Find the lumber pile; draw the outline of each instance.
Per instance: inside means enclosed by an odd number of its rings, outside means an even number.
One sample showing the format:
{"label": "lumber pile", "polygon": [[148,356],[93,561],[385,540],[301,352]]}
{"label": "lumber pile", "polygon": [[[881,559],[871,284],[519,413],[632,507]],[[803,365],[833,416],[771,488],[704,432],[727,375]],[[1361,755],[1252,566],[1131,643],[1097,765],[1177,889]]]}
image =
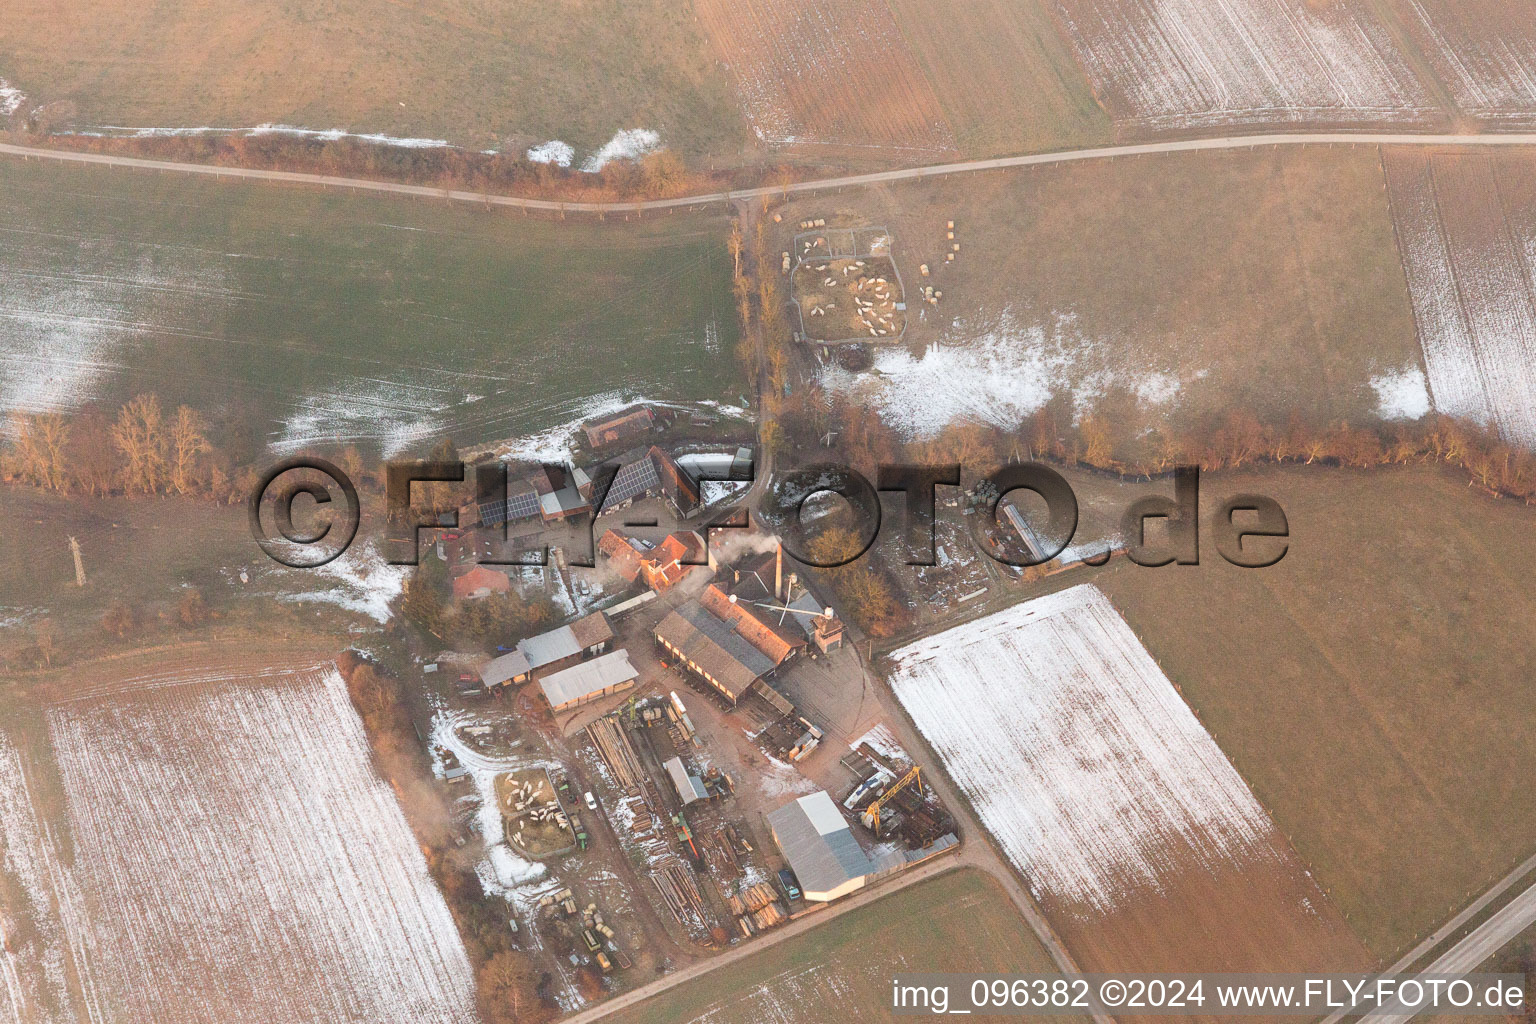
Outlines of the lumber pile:
{"label": "lumber pile", "polygon": [[745,937],[751,937],[762,931],[782,923],[788,918],[778,901],[777,895],[767,883],[759,883],[744,890],[740,895],[727,897],[727,904],[741,934]]}
{"label": "lumber pile", "polygon": [[685,927],[696,925],[700,928],[705,928],[707,919],[697,881],[690,869],[679,860],[663,865],[661,871],[652,874],[652,879],[668,908],[679,924]]}
{"label": "lumber pile", "polygon": [[590,724],[585,731],[617,782],[631,793],[643,792],[645,773],[638,755],[624,730],[613,716],[605,716]]}

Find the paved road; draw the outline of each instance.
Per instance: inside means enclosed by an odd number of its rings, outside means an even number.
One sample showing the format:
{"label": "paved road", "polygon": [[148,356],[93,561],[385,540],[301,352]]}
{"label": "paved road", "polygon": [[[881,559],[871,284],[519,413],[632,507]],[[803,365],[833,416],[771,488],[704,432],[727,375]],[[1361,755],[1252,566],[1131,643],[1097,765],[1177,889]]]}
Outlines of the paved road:
{"label": "paved road", "polygon": [[[1519,881],[1536,870],[1536,856],[1532,856],[1515,868],[1460,912],[1439,927],[1384,972],[1384,976],[1393,977],[1401,974],[1462,928],[1466,923],[1509,890]],[[1319,1024],[1338,1024],[1348,1014],[1341,1009],[1323,1019]]]}
{"label": "paved road", "polygon": [[[1536,884],[1524,891],[1453,947],[1426,967],[1421,974],[1425,976],[1458,976],[1472,972],[1536,921]],[[1359,1024],[1403,1024],[1417,1015],[1418,1011],[1389,1006],[1375,1010],[1361,1017]]]}
{"label": "paved road", "polygon": [[31,147],[0,143],[0,154],[57,161],[174,172],[226,178],[313,185],[553,212],[625,213],[734,203],[766,196],[804,193],[990,170],[1183,152],[1234,150],[1271,146],[1295,146],[1340,144],[1499,147],[1536,145],[1536,133],[1456,134],[1332,133],[1280,133],[1158,142],[1094,148],[915,167],[756,188],[663,199],[627,202],[564,202],[318,174],[209,165]]}

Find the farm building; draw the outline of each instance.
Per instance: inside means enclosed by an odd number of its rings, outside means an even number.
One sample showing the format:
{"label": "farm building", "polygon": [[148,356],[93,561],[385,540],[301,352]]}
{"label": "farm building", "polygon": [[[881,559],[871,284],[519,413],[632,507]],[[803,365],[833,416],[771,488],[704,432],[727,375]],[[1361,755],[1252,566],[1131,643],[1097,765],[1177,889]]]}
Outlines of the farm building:
{"label": "farm building", "polygon": [[483,502],[474,506],[472,515],[466,515],[468,510],[461,510],[461,521],[493,526],[539,519],[547,523],[563,520],[591,510],[591,481],[585,470],[541,466],[522,476],[508,480],[506,500]]}
{"label": "farm building", "polygon": [[619,649],[542,677],[539,681],[539,686],[552,711],[557,712],[576,707],[633,687],[639,674],[631,664],[626,650]]}
{"label": "farm building", "polygon": [[670,613],[656,628],[654,635],[658,643],[734,705],[742,699],[762,677],[775,669],[776,663],[740,636],[733,626],[712,614],[697,601],[689,601]]}
{"label": "farm building", "polygon": [[464,566],[462,571],[457,573],[452,582],[452,593],[455,601],[461,601],[482,598],[495,593],[508,593],[511,588],[510,578],[505,572],[481,565]]}
{"label": "farm building", "polygon": [[641,578],[654,592],[664,592],[679,582],[694,569],[701,567],[705,552],[703,544],[695,534],[687,532],[670,535],[659,545],[651,546],[646,542],[608,530],[600,538],[597,546],[607,559],[609,568],[630,583]]}
{"label": "farm building", "polygon": [[802,632],[791,624],[785,623],[789,628],[771,622],[769,617],[774,615],[773,609],[764,609],[754,602],[741,599],[740,595],[729,594],[718,584],[711,583],[700,596],[699,603],[709,613],[727,624],[739,635],[770,660],[776,668],[793,657],[806,646],[806,640]]}
{"label": "farm building", "polygon": [[582,425],[589,444],[594,449],[631,441],[650,433],[655,427],[655,416],[649,407],[643,405]]}
{"label": "farm building", "polygon": [[599,538],[597,548],[607,559],[607,567],[626,581],[632,583],[641,576],[641,562],[649,550],[634,538],[627,537],[610,528]]}
{"label": "farm building", "polygon": [[798,881],[805,899],[814,902],[829,902],[860,889],[879,869],[859,845],[837,805],[825,791],[819,790],[765,815],[774,839]]}
{"label": "farm building", "polygon": [[531,670],[536,673],[558,671],[583,659],[604,653],[613,637],[612,630],[603,612],[597,611],[576,620],[568,625],[519,641],[517,647],[527,660]]}
{"label": "farm building", "polygon": [[619,468],[604,499],[602,511],[608,513],[624,507],[637,500],[648,497],[663,499],[680,518],[691,514],[701,502],[698,482],[667,452],[655,445],[645,450],[629,453],[619,458]]}
{"label": "farm building", "polygon": [[740,606],[749,606],[751,615],[797,650],[813,642],[823,654],[842,646],[843,624],[811,591],[798,582],[794,574],[784,575],[781,550],[758,561],[736,565],[728,575],[722,574],[717,584]]}
{"label": "farm building", "polygon": [[788,606],[794,610],[797,623],[806,634],[809,641],[815,644],[822,653],[828,653],[841,647],[844,639],[844,625],[832,611],[831,607],[822,605],[809,590],[803,590]]}
{"label": "farm building", "polygon": [[483,684],[488,691],[499,686],[519,685],[532,679],[531,668],[527,658],[521,650],[514,650],[492,660],[481,667],[479,673]]}
{"label": "farm building", "polygon": [[675,756],[663,764],[683,805],[686,806],[697,801],[708,799],[708,793],[701,777],[688,772],[680,757]]}

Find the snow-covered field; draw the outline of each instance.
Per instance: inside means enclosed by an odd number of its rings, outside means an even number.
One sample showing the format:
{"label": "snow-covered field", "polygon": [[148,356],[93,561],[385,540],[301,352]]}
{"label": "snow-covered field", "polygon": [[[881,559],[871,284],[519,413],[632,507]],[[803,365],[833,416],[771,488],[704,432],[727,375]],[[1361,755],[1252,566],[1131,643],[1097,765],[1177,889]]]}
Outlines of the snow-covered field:
{"label": "snow-covered field", "polygon": [[15,925],[25,919],[35,934],[35,939],[10,952],[0,947],[0,1020],[20,1024],[44,1024],[68,1020],[57,1009],[67,1004],[67,977],[64,937],[54,914],[51,899],[50,869],[43,828],[34,812],[26,768],[19,753],[4,734],[0,732],[0,870],[20,888],[21,906],[0,906],[0,917],[8,916]]}
{"label": "snow-covered field", "polygon": [[918,356],[903,346],[877,349],[871,374],[852,374],[831,363],[821,373],[822,386],[835,393],[860,393],[864,403],[877,407],[883,420],[907,439],[931,439],[952,422],[971,421],[1014,430],[1059,392],[1070,392],[1079,412],[1091,410],[1097,399],[1112,388],[1124,388],[1145,406],[1160,407],[1175,402],[1186,383],[1204,376],[1203,369],[1181,376],[1173,370],[1146,366],[1150,353],[1136,352],[1142,364],[1134,366],[1119,342],[1107,343],[1084,332],[1075,317],[1059,313],[1047,321],[1005,308],[992,325],[978,329],[957,322],[946,333],[949,340],[931,345]]}
{"label": "snow-covered field", "polygon": [[1458,108],[1483,120],[1511,126],[1536,125],[1536,25],[1528,5],[1518,0],[1407,0],[1407,9],[1419,23],[1414,27],[1423,41],[1425,53],[1441,79],[1447,82]]}
{"label": "snow-covered field", "polygon": [[1387,162],[1391,201],[1435,410],[1495,427],[1507,441],[1536,448],[1536,264],[1536,212],[1506,210],[1498,183],[1497,165],[1488,157],[1433,156],[1407,150],[1390,153]]}
{"label": "snow-covered field", "polygon": [[[390,788],[375,775],[363,731],[335,668],[318,668],[253,680],[194,674],[59,703],[48,710],[48,730],[66,803],[72,861],[46,843],[45,868],[20,872],[24,878],[46,875],[85,1002],[79,1019],[94,1022],[380,1022],[460,1024],[475,1019],[472,970],[449,912]],[[0,822],[7,840],[36,834],[13,790],[0,783]]]}
{"label": "snow-covered field", "polygon": [[1106,597],[1092,585],[1083,585],[1001,611],[907,646],[893,653],[892,685],[897,696],[1038,897],[1081,913],[1111,911],[1139,891],[1160,891],[1184,872],[1276,859],[1276,831],[1247,786]]}
{"label": "snow-covered field", "polygon": [[1113,113],[1122,120],[1158,129],[1250,123],[1421,121],[1434,111],[1431,101],[1388,36],[1359,0],[1336,0],[1323,4],[1299,0],[1056,0],[1078,56]]}

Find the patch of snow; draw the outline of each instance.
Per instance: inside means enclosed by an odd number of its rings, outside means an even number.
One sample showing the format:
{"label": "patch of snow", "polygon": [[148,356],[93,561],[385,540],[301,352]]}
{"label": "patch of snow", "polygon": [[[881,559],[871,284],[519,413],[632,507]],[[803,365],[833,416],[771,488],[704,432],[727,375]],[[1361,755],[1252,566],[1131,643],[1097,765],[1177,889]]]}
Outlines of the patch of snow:
{"label": "patch of snow", "polygon": [[1378,415],[1385,420],[1419,420],[1430,412],[1431,404],[1427,381],[1421,368],[1415,363],[1395,371],[1390,371],[1372,378],[1370,384],[1378,398]]}
{"label": "patch of snow", "polygon": [[351,379],[338,389],[303,397],[284,420],[281,432],[268,446],[274,454],[288,454],[318,446],[336,446],[362,442],[378,443],[386,460],[442,436],[445,429],[443,415],[450,407],[440,389],[416,383],[403,383],[372,379]]}
{"label": "patch of snow", "polygon": [[65,134],[73,134],[130,138],[229,136],[239,135],[255,137],[274,135],[330,141],[349,139],[373,144],[412,149],[439,148],[452,148],[447,140],[392,136],[379,133],[355,133],[340,129],[317,130],[281,124],[265,123],[250,127],[242,128],[202,126],[192,127],[149,127],[110,125],[98,125]]}
{"label": "patch of snow", "polygon": [[1078,416],[1090,411],[1095,401],[1111,388],[1125,388],[1146,405],[1165,406],[1175,402],[1187,380],[1172,371],[1117,365],[1109,347],[1082,333],[1074,316],[1056,313],[1047,325],[1005,309],[994,328],[969,339],[931,344],[920,356],[905,348],[883,348],[876,353],[871,372],[851,373],[834,364],[822,367],[821,382],[828,391],[857,395],[879,408],[881,419],[907,439],[932,439],[951,423],[968,420],[1013,430],[1060,392],[1071,392]]}
{"label": "patch of snow", "polygon": [[538,164],[550,164],[563,168],[568,168],[574,160],[574,148],[568,143],[558,140],[551,140],[526,150],[526,158],[531,162]]}
{"label": "patch of snow", "polygon": [[333,582],[336,586],[331,589],[284,595],[283,600],[299,603],[310,602],[330,603],[367,616],[380,624],[388,622],[392,614],[391,605],[402,591],[410,567],[389,564],[371,540],[359,545],[355,544],[335,560],[317,568],[294,571],[312,572]]}
{"label": "patch of snow", "polygon": [[696,404],[702,407],[712,410],[718,414],[726,417],[749,421],[753,418],[751,410],[745,406],[728,404],[715,400],[702,400]]}
{"label": "patch of snow", "polygon": [[11,85],[7,80],[0,78],[0,117],[8,117],[16,112],[25,101],[26,97],[21,90]]}
{"label": "patch of snow", "polygon": [[910,763],[911,759],[907,754],[894,734],[886,723],[880,722],[863,735],[850,742],[850,749],[857,750],[861,744],[867,744],[879,754],[891,760]]}
{"label": "patch of snow", "polygon": [[765,755],[769,767],[754,776],[759,788],[768,797],[785,797],[801,795],[812,792],[819,788],[815,783],[790,765],[771,756]]}
{"label": "patch of snow", "polygon": [[1077,912],[1109,912],[1140,890],[1158,891],[1181,872],[1277,858],[1276,831],[1248,787],[1107,598],[1092,585],[1081,585],[947,630],[893,652],[892,689],[1038,897],[1066,903]]}
{"label": "patch of snow", "polygon": [[620,129],[610,140],[583,162],[581,170],[587,173],[597,173],[613,160],[636,160],[661,148],[661,141],[659,133],[648,128]]}
{"label": "patch of snow", "polygon": [[488,859],[495,873],[496,880],[502,887],[511,890],[543,877],[547,871],[545,865],[529,861],[517,855],[505,842],[488,849]]}

